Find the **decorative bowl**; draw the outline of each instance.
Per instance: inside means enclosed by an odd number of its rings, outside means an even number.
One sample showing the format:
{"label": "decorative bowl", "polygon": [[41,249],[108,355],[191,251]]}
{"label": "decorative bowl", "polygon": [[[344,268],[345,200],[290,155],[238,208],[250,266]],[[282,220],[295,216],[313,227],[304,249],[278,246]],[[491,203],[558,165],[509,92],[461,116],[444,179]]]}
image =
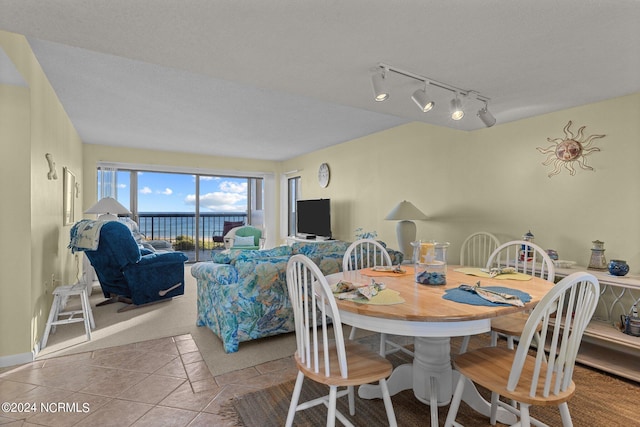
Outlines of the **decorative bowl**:
{"label": "decorative bowl", "polygon": [[629,271],[629,267],[625,260],[611,260],[608,265],[608,270],[611,275],[618,276],[625,276]]}
{"label": "decorative bowl", "polygon": [[553,260],[555,267],[560,268],[572,268],[576,263],[575,261],[561,260]]}

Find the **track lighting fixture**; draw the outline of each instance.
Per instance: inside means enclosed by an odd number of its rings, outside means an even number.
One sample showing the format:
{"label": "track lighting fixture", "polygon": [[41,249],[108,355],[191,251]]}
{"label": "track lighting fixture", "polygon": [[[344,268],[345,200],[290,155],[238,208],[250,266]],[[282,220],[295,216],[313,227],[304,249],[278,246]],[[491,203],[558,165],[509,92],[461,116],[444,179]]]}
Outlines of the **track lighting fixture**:
{"label": "track lighting fixture", "polygon": [[460,99],[458,98],[458,94],[456,94],[456,97],[451,100],[451,119],[457,121],[461,120],[464,116],[464,110],[462,109],[462,105]]}
{"label": "track lighting fixture", "polygon": [[496,122],[496,120],[494,116],[488,111],[488,107],[486,101],[484,107],[479,110],[477,114],[477,115],[485,125],[487,127],[492,127]]}
{"label": "track lighting fixture", "polygon": [[[436,102],[427,94],[430,86],[449,91],[455,94],[455,98],[452,99],[450,103],[451,111],[450,112],[452,120],[458,121],[464,118],[465,112],[463,107],[472,108],[469,104],[474,102],[474,100],[482,102],[485,105],[478,110],[477,115],[487,128],[496,124],[496,118],[489,112],[487,103],[490,99],[474,90],[465,89],[454,86],[408,71],[395,67],[385,63],[378,63],[371,77],[375,97],[375,101],[380,102],[385,101],[391,96],[387,86],[388,74],[392,72],[424,83],[424,87],[414,91],[411,98],[421,111],[426,113],[434,108]],[[460,97],[465,100],[464,105]]]}
{"label": "track lighting fixture", "polygon": [[372,84],[374,92],[376,102],[380,102],[385,101],[389,98],[389,92],[387,88],[386,80],[387,76],[387,69],[381,68],[380,72],[374,73],[372,76]]}
{"label": "track lighting fixture", "polygon": [[425,81],[425,88],[416,90],[412,95],[412,99],[420,109],[421,111],[425,113],[429,111],[435,106],[435,102],[431,101],[428,96],[426,92],[427,86],[428,85]]}

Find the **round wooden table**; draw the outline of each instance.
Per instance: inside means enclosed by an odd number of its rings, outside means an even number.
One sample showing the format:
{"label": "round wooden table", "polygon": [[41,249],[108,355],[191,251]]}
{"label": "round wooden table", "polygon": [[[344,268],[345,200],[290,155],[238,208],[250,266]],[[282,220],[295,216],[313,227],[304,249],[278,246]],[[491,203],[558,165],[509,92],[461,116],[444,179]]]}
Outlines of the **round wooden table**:
{"label": "round wooden table", "polygon": [[[387,381],[391,395],[412,388],[417,399],[432,406],[432,425],[435,412],[437,418],[437,407],[449,404],[452,394],[452,386],[458,374],[451,369],[450,338],[457,336],[465,336],[489,332],[491,328],[491,318],[521,311],[532,309],[552,287],[553,283],[533,276],[530,280],[512,280],[478,277],[454,271],[460,266],[448,266],[445,286],[438,286],[417,284],[414,279],[413,267],[402,266],[411,274],[375,277],[376,281],[384,283],[387,288],[398,292],[403,299],[404,303],[389,305],[363,304],[345,300],[337,300],[342,322],[362,329],[389,334],[410,336],[414,337],[414,363],[398,366]],[[463,283],[474,285],[479,279],[482,287],[497,286],[520,290],[531,295],[531,301],[523,307],[502,305],[488,306],[466,304],[443,299],[444,290],[457,287]],[[464,401],[479,412],[489,414],[490,404],[480,396],[474,386],[465,387]],[[332,285],[342,280],[365,284],[369,284],[372,278],[358,271],[327,275],[327,281]],[[358,395],[363,398],[377,398],[381,396],[377,385],[366,385],[359,388]],[[501,410],[497,420],[509,424],[515,422],[515,417],[507,411]]]}

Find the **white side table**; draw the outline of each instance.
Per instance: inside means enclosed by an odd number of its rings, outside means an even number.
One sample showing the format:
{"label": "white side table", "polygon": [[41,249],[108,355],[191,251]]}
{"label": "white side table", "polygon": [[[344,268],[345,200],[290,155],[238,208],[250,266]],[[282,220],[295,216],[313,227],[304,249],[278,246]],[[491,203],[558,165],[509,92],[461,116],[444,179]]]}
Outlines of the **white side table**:
{"label": "white side table", "polygon": [[[41,350],[45,348],[47,343],[49,334],[54,333],[57,325],[67,324],[79,322],[84,322],[87,340],[91,341],[91,329],[95,329],[95,324],[89,300],[89,296],[88,289],[90,284],[80,282],[73,285],[58,286],[53,292],[54,297],[51,309],[41,344]],[[63,311],[70,296],[80,296],[82,310]],[[82,315],[79,317],[75,316]]]}

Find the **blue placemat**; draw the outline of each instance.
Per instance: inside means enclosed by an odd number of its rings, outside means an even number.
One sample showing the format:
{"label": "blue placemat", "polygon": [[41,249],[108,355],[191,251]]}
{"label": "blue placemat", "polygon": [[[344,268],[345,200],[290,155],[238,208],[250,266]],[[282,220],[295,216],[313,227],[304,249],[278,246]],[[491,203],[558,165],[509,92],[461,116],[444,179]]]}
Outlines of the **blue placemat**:
{"label": "blue placemat", "polygon": [[[511,304],[500,303],[496,303],[486,300],[475,293],[456,288],[455,288],[445,290],[444,299],[457,302],[471,305],[486,306],[498,306],[509,305]],[[497,292],[506,293],[511,295],[518,296],[523,303],[531,302],[531,296],[527,293],[519,290],[503,287],[489,286],[483,288]]]}

